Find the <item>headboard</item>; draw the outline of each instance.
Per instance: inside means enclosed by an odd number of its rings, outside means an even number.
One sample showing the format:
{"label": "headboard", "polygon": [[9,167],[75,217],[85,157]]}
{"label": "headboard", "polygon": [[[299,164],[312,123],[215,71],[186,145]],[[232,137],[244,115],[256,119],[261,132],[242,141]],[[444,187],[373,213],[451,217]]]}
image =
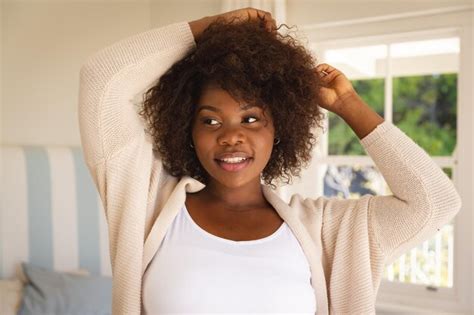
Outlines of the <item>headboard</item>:
{"label": "headboard", "polygon": [[0,176],[1,180],[0,217],[0,279],[15,279],[18,266],[23,260],[39,266],[58,271],[67,271],[79,269],[86,269],[93,275],[111,276],[108,241],[107,227],[101,201],[85,164],[80,147],[52,146],[15,146],[1,145],[0,150]]}

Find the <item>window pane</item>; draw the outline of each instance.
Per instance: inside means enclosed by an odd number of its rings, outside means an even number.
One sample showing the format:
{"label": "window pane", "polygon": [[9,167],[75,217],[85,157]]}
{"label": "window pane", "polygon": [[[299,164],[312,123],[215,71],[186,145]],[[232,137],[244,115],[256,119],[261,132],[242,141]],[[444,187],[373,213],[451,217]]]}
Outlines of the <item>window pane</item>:
{"label": "window pane", "polygon": [[384,66],[386,61],[388,48],[388,45],[373,45],[369,46],[365,46],[334,49],[329,49],[324,52],[324,62],[328,63],[343,72],[350,80],[362,80],[376,78],[382,78],[386,75]]}
{"label": "window pane", "polygon": [[[329,120],[329,126],[328,143],[329,141],[328,152],[329,155],[367,155],[360,142],[360,140],[346,122],[336,114],[329,112],[328,116]],[[356,91],[366,103],[380,115],[384,117],[384,79],[353,80],[351,81]]]}
{"label": "window pane", "polygon": [[374,166],[363,166],[355,164],[350,166],[346,165],[336,166],[329,164],[324,179],[324,196],[331,197],[338,197],[341,199],[353,199],[358,198],[365,194],[380,195],[385,195],[386,184],[383,178]]}
{"label": "window pane", "polygon": [[393,79],[393,109],[394,107],[393,119],[394,123],[419,145],[432,156],[448,156],[452,154],[456,144],[457,74],[452,73],[402,77],[397,77]]}
{"label": "window pane", "polygon": [[392,264],[385,268],[383,277],[388,280],[406,283],[418,284],[433,287],[453,287],[453,224],[451,222],[440,229],[433,238],[426,241],[404,254]]}
{"label": "window pane", "polygon": [[[332,49],[326,50],[324,54],[324,61],[332,65],[343,72],[351,81],[355,89],[364,101],[383,117],[384,97],[384,78],[386,74],[385,67],[388,49],[388,45],[371,45],[366,46]],[[328,155],[366,155],[358,137],[347,124],[347,123],[338,116],[329,111]]]}
{"label": "window pane", "polygon": [[447,176],[451,179],[452,179],[452,168],[442,168],[442,169]]}

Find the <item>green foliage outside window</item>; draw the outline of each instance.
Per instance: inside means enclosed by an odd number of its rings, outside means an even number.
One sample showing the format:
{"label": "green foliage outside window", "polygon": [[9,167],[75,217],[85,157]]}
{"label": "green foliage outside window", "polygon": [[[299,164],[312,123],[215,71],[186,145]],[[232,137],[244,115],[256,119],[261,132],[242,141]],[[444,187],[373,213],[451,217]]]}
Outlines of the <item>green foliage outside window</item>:
{"label": "green foliage outside window", "polygon": [[[457,74],[451,74],[398,77],[393,78],[393,123],[403,131],[429,154],[433,156],[447,156],[452,155],[456,142]],[[329,112],[329,155],[366,155],[357,137],[350,127],[337,115]],[[384,99],[384,79],[371,79],[369,80],[352,80],[354,87],[364,101],[383,117]]]}
{"label": "green foliage outside window", "polygon": [[449,156],[453,153],[456,143],[457,74],[444,74],[442,75],[433,75],[419,76],[395,78],[393,82],[393,89],[394,93],[393,102],[393,122],[427,152],[432,156]]}

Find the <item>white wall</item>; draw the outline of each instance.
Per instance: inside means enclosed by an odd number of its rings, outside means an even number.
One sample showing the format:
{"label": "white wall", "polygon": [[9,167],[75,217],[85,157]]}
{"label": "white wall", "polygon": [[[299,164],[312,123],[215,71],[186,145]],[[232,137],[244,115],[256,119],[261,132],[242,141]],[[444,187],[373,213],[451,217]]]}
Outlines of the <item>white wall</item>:
{"label": "white wall", "polygon": [[3,2],[0,2],[0,143],[2,142],[1,139],[3,139],[3,125],[4,121],[3,120],[3,100],[2,102],[3,96],[3,44],[3,23],[4,19],[3,12]]}
{"label": "white wall", "polygon": [[2,31],[3,57],[1,64],[3,81],[1,86],[3,90],[2,101],[1,122],[2,144],[33,144],[80,145],[77,116],[78,78],[80,66],[87,56],[99,49],[120,39],[155,27],[183,20],[206,11],[202,4],[208,4],[197,0],[189,10],[194,14],[185,13],[176,1],[153,3],[146,1],[130,1],[126,2],[108,1],[82,2],[60,1],[3,1]]}
{"label": "white wall", "polygon": [[214,15],[219,14],[221,5],[219,0],[152,0],[150,5],[151,17],[151,25],[153,28],[170,24],[174,22],[195,20],[205,16]]}
{"label": "white wall", "polygon": [[4,51],[2,63],[3,85],[2,144],[39,144],[80,145],[77,118],[78,76],[80,65],[88,55],[99,48],[123,37],[146,30],[149,26],[149,9],[146,3],[116,3],[112,4],[102,3],[54,3],[26,2],[4,3],[3,36]]}
{"label": "white wall", "polygon": [[[0,103],[1,116],[0,125],[0,143],[5,144],[27,144],[80,145],[77,117],[78,76],[80,66],[85,58],[97,50],[122,38],[156,27],[179,21],[190,21],[203,16],[219,14],[221,5],[220,0],[131,0],[125,1],[113,0],[81,1],[3,0],[1,10],[1,31],[0,38],[2,46],[1,56]],[[288,0],[287,24],[301,25],[403,12],[472,3],[470,0],[430,1],[394,1]]]}

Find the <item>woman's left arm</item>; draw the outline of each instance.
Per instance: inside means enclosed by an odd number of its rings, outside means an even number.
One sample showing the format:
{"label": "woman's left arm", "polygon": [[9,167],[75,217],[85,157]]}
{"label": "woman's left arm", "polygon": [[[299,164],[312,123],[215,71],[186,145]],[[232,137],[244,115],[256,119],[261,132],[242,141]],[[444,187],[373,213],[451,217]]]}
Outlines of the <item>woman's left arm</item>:
{"label": "woman's left arm", "polygon": [[348,79],[342,72],[327,64],[324,63],[317,66],[315,69],[320,78],[317,92],[319,105],[324,108],[340,116],[353,130],[360,139],[364,138],[368,134],[385,120],[379,115],[363,101],[357,93]]}
{"label": "woman's left arm", "polygon": [[321,64],[315,69],[322,80],[318,91],[318,101],[320,106],[340,116],[354,131],[361,140],[361,144],[373,160],[378,169],[383,176],[393,194],[385,196],[372,196],[369,202],[368,227],[374,234],[377,242],[384,253],[389,263],[417,244],[429,238],[442,226],[447,223],[457,214],[461,207],[461,199],[452,182],[449,178],[425,151],[397,127],[391,123],[386,121],[368,106],[353,89],[352,85],[342,72],[326,64]]}

